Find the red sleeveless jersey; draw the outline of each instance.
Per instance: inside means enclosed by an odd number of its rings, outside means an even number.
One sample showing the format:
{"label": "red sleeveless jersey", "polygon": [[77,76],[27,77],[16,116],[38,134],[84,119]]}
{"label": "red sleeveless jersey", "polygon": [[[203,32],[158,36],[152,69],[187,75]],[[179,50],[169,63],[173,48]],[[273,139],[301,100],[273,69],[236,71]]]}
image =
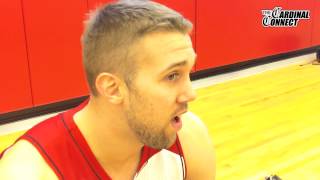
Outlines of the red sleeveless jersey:
{"label": "red sleeveless jersey", "polygon": [[[74,122],[73,115],[87,103],[84,103],[76,108],[57,115],[42,122],[32,128],[19,138],[28,141],[34,145],[45,160],[55,173],[59,179],[74,180],[87,180],[96,179],[111,180],[111,179],[98,162],[82,134]],[[186,175],[186,168],[182,149],[178,137],[176,141],[169,149],[156,150],[147,146],[143,147],[142,154],[134,180],[161,180],[173,180],[185,179]]]}

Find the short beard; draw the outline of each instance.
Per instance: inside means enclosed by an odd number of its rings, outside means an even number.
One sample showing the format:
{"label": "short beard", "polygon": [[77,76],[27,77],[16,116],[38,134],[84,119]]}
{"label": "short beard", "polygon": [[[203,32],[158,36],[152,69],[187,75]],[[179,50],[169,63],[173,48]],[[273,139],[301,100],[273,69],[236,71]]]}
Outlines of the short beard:
{"label": "short beard", "polygon": [[148,122],[145,120],[141,120],[140,118],[141,123],[137,118],[137,117],[133,115],[133,112],[128,112],[126,113],[127,117],[128,124],[130,128],[134,133],[141,143],[142,143],[150,147],[157,149],[163,149],[168,147],[170,143],[170,139],[166,136],[164,129],[158,130],[153,127],[152,124],[148,125],[143,122]]}
{"label": "short beard", "polygon": [[[134,133],[139,141],[145,145],[157,149],[162,149],[166,148],[170,145],[171,139],[167,136],[164,128],[157,127],[153,124],[153,120],[147,119],[147,117],[142,115],[138,116],[139,110],[139,108],[135,107],[141,105],[141,103],[146,103],[137,93],[137,91],[131,91],[132,95],[130,98],[130,101],[128,107],[125,111],[127,121],[130,128]],[[149,106],[152,112],[152,105]],[[144,109],[140,109],[141,112]]]}

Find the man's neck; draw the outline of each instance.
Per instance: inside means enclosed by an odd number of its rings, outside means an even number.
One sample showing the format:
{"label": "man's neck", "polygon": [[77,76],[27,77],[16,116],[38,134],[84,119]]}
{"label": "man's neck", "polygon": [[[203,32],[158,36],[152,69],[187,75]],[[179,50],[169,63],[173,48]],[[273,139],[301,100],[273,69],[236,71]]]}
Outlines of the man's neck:
{"label": "man's neck", "polygon": [[101,111],[97,105],[89,101],[88,105],[74,115],[74,119],[76,124],[85,138],[87,142],[93,153],[101,165],[112,178],[112,174],[120,174],[125,172],[130,173],[136,173],[135,172],[140,160],[141,152],[143,145],[138,141],[136,137],[130,129],[127,124],[125,119],[121,115],[114,113],[106,113],[106,111]]}

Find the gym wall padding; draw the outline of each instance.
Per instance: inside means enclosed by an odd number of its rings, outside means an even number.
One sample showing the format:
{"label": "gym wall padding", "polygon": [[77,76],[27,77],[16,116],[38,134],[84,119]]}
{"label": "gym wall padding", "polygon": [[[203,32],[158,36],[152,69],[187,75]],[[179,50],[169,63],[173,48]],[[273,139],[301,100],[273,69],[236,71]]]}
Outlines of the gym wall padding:
{"label": "gym wall padding", "polygon": [[23,18],[21,2],[20,0],[0,0],[0,19],[1,23],[0,28],[0,93],[0,114],[6,112],[32,107],[32,97],[30,83],[29,71],[26,48],[25,35],[23,22]]}

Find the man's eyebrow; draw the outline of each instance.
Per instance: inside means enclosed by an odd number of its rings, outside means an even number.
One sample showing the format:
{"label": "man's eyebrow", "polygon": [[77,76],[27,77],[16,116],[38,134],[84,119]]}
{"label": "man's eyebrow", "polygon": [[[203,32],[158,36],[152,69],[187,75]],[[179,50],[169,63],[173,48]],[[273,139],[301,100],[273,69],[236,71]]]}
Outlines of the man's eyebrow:
{"label": "man's eyebrow", "polygon": [[[185,66],[187,64],[187,60],[182,60],[184,61],[177,62],[175,63],[170,65],[161,72],[165,72],[176,67]],[[195,64],[197,59],[197,55],[195,55],[194,61],[195,59],[194,66]]]}
{"label": "man's eyebrow", "polygon": [[187,62],[186,60],[182,60],[184,61],[177,62],[173,64],[170,65],[161,72],[164,72],[169,71],[171,69],[176,68],[174,67],[184,66],[188,63]]}

